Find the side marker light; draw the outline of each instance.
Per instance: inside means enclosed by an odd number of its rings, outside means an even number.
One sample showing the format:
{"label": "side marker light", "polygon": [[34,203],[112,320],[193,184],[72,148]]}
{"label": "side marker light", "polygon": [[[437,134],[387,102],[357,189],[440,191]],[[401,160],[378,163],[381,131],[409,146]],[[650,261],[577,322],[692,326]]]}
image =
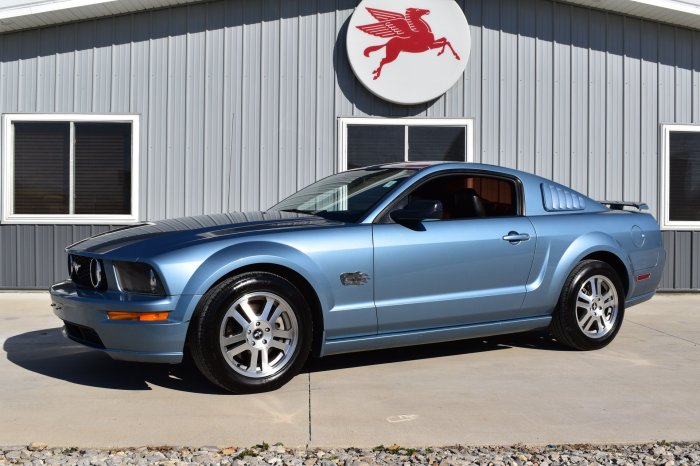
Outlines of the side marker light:
{"label": "side marker light", "polygon": [[118,320],[141,321],[162,321],[167,320],[169,315],[170,311],[156,312],[138,312],[116,311],[108,311],[107,313],[109,320]]}

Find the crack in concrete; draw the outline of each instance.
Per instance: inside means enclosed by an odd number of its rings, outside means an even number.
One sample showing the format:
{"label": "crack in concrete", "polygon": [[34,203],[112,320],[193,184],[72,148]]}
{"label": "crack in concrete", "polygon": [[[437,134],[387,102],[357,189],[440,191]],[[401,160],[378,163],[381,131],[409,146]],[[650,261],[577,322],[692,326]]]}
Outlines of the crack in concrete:
{"label": "crack in concrete", "polygon": [[681,340],[692,344],[699,347],[700,343],[675,335],[671,334],[655,328],[627,319],[625,321],[657,332],[667,336]]}

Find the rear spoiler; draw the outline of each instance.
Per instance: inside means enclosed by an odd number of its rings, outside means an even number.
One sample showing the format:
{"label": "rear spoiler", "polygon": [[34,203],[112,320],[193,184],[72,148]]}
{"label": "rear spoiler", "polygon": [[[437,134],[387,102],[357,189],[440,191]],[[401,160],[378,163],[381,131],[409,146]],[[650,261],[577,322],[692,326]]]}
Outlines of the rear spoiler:
{"label": "rear spoiler", "polygon": [[601,204],[606,206],[612,210],[625,210],[624,207],[632,207],[640,211],[649,209],[648,205],[645,203],[630,202],[620,201],[597,201]]}

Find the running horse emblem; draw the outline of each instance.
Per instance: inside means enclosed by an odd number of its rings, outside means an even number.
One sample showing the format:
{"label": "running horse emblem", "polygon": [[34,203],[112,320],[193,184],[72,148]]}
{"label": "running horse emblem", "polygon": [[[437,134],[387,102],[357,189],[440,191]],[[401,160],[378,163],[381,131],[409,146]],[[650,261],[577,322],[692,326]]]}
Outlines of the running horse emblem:
{"label": "running horse emblem", "polygon": [[430,13],[430,10],[414,8],[406,9],[405,14],[366,7],[367,11],[380,22],[357,26],[363,32],[379,37],[391,39],[384,44],[367,47],[364,51],[364,56],[369,57],[372,52],[386,48],[385,56],[373,73],[375,80],[380,77],[383,66],[392,62],[398,57],[401,52],[421,53],[434,49],[440,49],[438,56],[443,54],[447,46],[456,59],[460,60],[459,56],[455,51],[450,42],[444,37],[436,39],[429,25],[422,17]]}

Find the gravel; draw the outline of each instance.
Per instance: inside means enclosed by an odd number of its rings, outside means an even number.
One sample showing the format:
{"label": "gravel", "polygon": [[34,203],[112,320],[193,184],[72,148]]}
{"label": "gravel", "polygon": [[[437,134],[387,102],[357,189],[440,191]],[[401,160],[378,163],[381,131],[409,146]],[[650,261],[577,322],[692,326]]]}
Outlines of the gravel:
{"label": "gravel", "polygon": [[55,465],[96,465],[115,466],[124,464],[143,465],[153,464],[174,466],[197,464],[207,465],[314,466],[362,466],[377,465],[406,466],[416,464],[435,466],[451,466],[472,465],[495,466],[613,465],[668,466],[700,464],[700,443],[666,443],[627,445],[567,445],[491,447],[460,446],[433,448],[410,448],[397,445],[379,446],[371,449],[349,448],[338,449],[290,448],[279,444],[271,446],[265,443],[251,447],[230,447],[226,448],[210,447],[147,447],[116,449],[82,449],[74,447],[64,448],[49,447],[42,443],[36,442],[29,445],[0,447],[0,464]]}

